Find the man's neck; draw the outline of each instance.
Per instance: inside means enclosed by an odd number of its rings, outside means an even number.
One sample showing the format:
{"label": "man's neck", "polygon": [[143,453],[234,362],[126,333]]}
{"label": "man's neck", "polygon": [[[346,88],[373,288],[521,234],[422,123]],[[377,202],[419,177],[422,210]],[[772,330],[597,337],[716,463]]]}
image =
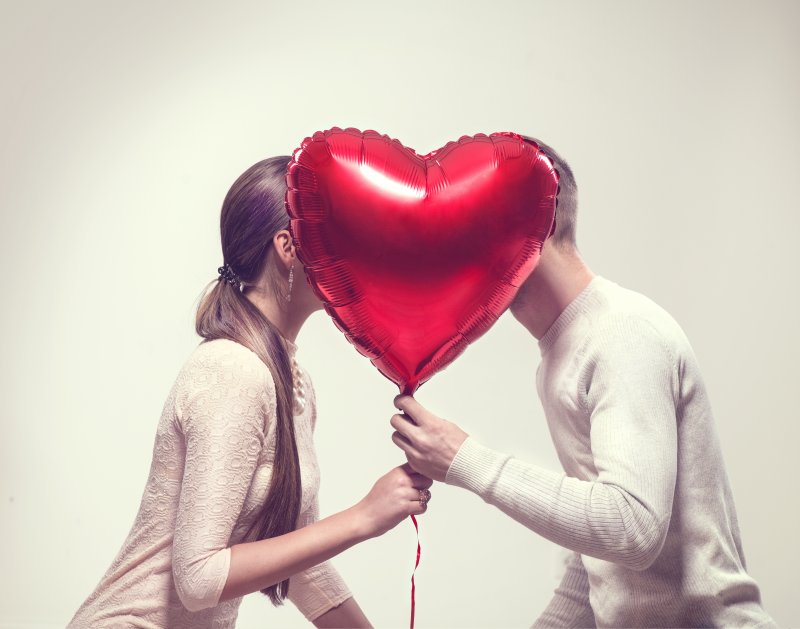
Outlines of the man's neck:
{"label": "man's neck", "polygon": [[595,276],[576,251],[564,251],[552,245],[544,251],[537,267],[520,289],[510,309],[515,318],[537,339],[541,339],[564,310],[588,285]]}

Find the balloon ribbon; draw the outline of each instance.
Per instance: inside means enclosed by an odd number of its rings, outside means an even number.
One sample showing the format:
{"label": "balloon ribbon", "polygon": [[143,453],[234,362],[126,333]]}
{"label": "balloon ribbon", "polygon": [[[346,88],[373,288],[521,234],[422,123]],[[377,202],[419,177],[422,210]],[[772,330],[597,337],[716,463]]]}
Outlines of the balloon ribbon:
{"label": "balloon ribbon", "polygon": [[419,540],[419,528],[418,523],[414,515],[410,516],[415,528],[417,536],[417,545],[416,560],[411,579],[411,606],[410,629],[414,629],[415,613],[415,584],[414,577],[416,570],[419,565],[421,553],[421,548]]}

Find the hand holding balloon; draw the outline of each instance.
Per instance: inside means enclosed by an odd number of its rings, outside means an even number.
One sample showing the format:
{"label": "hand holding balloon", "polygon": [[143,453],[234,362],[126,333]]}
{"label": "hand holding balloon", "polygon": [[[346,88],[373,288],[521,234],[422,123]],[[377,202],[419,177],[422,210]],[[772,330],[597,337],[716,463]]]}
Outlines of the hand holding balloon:
{"label": "hand holding balloon", "polygon": [[402,395],[395,398],[395,406],[404,413],[392,416],[390,422],[395,431],[392,436],[393,442],[404,452],[411,467],[417,472],[437,481],[444,481],[448,470],[459,449],[468,436],[460,427],[453,423],[438,417],[426,409],[412,397]]}
{"label": "hand holding balloon", "polygon": [[[358,516],[357,520],[362,527],[361,534],[362,538],[370,538],[382,535],[410,515],[419,515],[426,511],[427,501],[420,501],[421,493],[431,487],[432,483],[431,479],[415,471],[406,464],[391,470],[377,481],[366,497],[353,507]],[[429,491],[426,495],[430,499]]]}

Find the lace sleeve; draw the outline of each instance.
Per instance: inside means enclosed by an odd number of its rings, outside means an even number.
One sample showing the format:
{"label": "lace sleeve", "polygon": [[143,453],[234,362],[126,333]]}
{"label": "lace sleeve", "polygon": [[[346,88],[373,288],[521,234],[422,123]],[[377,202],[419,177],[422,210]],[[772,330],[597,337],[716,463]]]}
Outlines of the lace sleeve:
{"label": "lace sleeve", "polygon": [[[289,598],[298,609],[309,621],[313,621],[322,614],[339,605],[353,596],[342,578],[330,562],[324,562],[292,576],[290,581]],[[298,524],[298,529],[318,521],[318,500],[315,496],[309,509],[301,515]]]}
{"label": "lace sleeve", "polygon": [[183,408],[176,409],[177,420],[185,441],[185,461],[173,545],[173,578],[180,600],[190,612],[216,606],[226,582],[230,564],[230,536],[239,517],[264,444],[266,419],[274,405],[274,385],[267,369],[257,356],[244,347],[229,341],[214,341],[198,350],[198,358],[187,366],[184,382]]}

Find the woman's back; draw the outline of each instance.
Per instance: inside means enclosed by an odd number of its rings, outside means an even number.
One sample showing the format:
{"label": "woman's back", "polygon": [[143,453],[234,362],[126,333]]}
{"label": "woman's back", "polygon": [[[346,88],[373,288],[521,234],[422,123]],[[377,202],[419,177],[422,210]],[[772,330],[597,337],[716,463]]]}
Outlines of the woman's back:
{"label": "woman's back", "polygon": [[[157,431],[149,477],[135,522],[120,552],[97,587],[73,618],[69,627],[233,627],[241,597],[217,604],[228,574],[231,546],[243,541],[266,496],[272,472],[275,443],[275,389],[269,370],[252,351],[233,341],[221,339],[200,343],[183,367],[165,403]],[[319,474],[312,438],[317,409],[308,375],[303,372],[308,401],[302,413],[294,417],[303,491],[299,528],[316,520]],[[319,580],[321,571],[330,587],[323,602],[303,585],[312,580],[301,574],[293,577],[289,596],[308,617],[333,596],[343,600],[351,594],[327,563],[312,569]]]}

